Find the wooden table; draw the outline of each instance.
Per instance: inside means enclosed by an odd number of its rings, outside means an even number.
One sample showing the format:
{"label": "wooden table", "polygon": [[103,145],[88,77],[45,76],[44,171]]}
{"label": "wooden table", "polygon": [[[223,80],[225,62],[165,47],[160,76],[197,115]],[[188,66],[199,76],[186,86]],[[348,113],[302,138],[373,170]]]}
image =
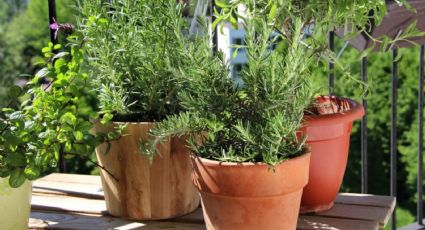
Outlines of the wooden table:
{"label": "wooden table", "polygon": [[[107,213],[99,176],[63,174],[52,174],[33,182],[32,212],[29,225],[30,229],[109,229],[117,229],[121,230],[130,229],[157,230],[155,229],[194,230],[205,229],[201,208],[197,209],[194,213],[175,219],[164,221],[144,221],[138,222],[111,217]],[[339,194],[332,209],[315,215],[303,215],[299,217],[297,229],[332,229],[363,230],[383,228],[387,223],[396,203],[394,197],[382,196],[346,193],[347,194]]]}

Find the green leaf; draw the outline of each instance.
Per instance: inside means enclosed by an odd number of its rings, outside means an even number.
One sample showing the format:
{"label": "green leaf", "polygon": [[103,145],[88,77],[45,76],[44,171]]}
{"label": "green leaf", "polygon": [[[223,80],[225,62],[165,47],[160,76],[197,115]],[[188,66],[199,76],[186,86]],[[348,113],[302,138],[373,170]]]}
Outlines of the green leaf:
{"label": "green leaf", "polygon": [[12,188],[17,188],[19,187],[25,182],[26,178],[24,173],[20,168],[13,170],[11,174],[9,179],[9,183]]}
{"label": "green leaf", "polygon": [[51,52],[51,48],[49,47],[45,47],[43,48],[42,49],[42,53],[50,53]]}
{"label": "green leaf", "polygon": [[84,122],[81,122],[78,124],[76,129],[81,131],[84,132],[88,132],[92,129],[92,125],[91,123],[87,121],[82,121]]}
{"label": "green leaf", "polygon": [[23,153],[19,152],[15,152],[17,153],[9,153],[6,157],[5,161],[10,165],[16,167],[22,167],[26,165],[26,159],[24,155],[23,157]]}
{"label": "green leaf", "polygon": [[102,116],[101,124],[106,124],[112,120],[113,116],[112,114],[108,113],[106,114],[104,114],[103,118]]}
{"label": "green leaf", "polygon": [[24,173],[26,178],[30,179],[28,180],[33,180],[37,179],[40,175],[40,170],[39,168],[35,166],[33,166],[25,168]]}
{"label": "green leaf", "polygon": [[48,75],[49,71],[48,68],[44,68],[40,70],[36,73],[36,75],[38,78],[42,78]]}
{"label": "green leaf", "polygon": [[62,48],[62,45],[60,44],[55,44],[53,48],[53,50],[58,50]]}
{"label": "green leaf", "polygon": [[16,111],[9,115],[9,119],[12,120],[16,120],[25,118],[24,117],[24,115],[22,111]]}
{"label": "green leaf", "polygon": [[220,8],[227,8],[228,7],[228,3],[227,5],[226,1],[219,0],[215,0],[216,7],[217,6]]}
{"label": "green leaf", "polygon": [[4,136],[2,136],[4,140],[5,144],[6,145],[10,147],[14,147],[21,143],[22,143],[21,137],[20,139],[19,137],[8,132],[4,134],[2,135]]}
{"label": "green leaf", "polygon": [[105,18],[99,18],[97,21],[98,24],[107,24],[108,22],[109,21]]}
{"label": "green leaf", "polygon": [[84,136],[84,134],[80,131],[75,131],[74,134],[75,139],[78,141],[79,141],[83,140]]}
{"label": "green leaf", "polygon": [[69,52],[61,52],[59,53],[55,55],[54,55],[53,59],[58,59],[69,55]]}
{"label": "green leaf", "polygon": [[236,17],[232,16],[229,18],[229,20],[232,25],[234,29],[238,29],[238,21]]}
{"label": "green leaf", "polygon": [[72,113],[70,112],[69,112],[65,113],[65,114],[61,116],[61,119],[60,117],[61,122],[64,122],[70,125],[75,125],[77,121],[77,117]]}
{"label": "green leaf", "polygon": [[236,48],[235,48],[232,55],[233,58],[236,58],[238,54],[238,50],[240,49]]}
{"label": "green leaf", "polygon": [[277,9],[277,3],[276,3],[272,5],[270,12],[268,16],[268,19],[270,22],[273,21],[273,20],[275,17]]}
{"label": "green leaf", "polygon": [[23,91],[21,87],[16,85],[14,85],[10,87],[8,91],[8,96],[11,98],[16,98],[20,96],[22,92]]}

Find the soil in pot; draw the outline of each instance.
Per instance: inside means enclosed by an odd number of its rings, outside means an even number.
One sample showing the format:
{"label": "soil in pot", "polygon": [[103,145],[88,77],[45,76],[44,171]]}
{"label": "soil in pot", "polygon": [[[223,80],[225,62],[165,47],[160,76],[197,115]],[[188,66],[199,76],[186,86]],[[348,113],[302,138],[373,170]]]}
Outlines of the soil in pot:
{"label": "soil in pot", "polygon": [[333,207],[336,196],[340,188],[345,172],[349,150],[350,137],[353,121],[361,118],[364,114],[364,110],[362,105],[352,100],[346,98],[322,96],[317,98],[315,108],[311,111],[314,113],[305,115],[305,124],[302,131],[307,137],[307,144],[310,148],[311,154],[311,158],[309,178],[309,182],[305,188],[303,193],[300,212],[302,213],[317,212],[327,210]]}
{"label": "soil in pot", "polygon": [[194,169],[193,175],[195,184],[201,195],[205,222],[208,230],[283,230],[296,228],[302,191],[303,187],[307,184],[310,156],[310,152],[300,156],[283,162],[275,167],[274,171],[267,165],[260,163],[226,163],[204,159],[193,155],[191,157]]}
{"label": "soil in pot", "polygon": [[18,188],[11,188],[9,185],[8,178],[0,178],[0,223],[1,229],[15,230],[28,229],[28,223],[30,214],[31,204],[32,185],[31,182],[27,181],[22,185]]}
{"label": "soil in pot", "polygon": [[[127,127],[125,130],[125,135],[118,140],[111,143],[110,151],[106,154],[108,148],[106,143],[98,147],[96,151],[100,164],[110,171],[118,180],[115,179],[104,170],[101,171],[102,184],[105,194],[105,198],[108,212],[114,216],[124,217],[137,220],[152,219],[167,219],[187,214],[195,210],[199,205],[199,196],[191,181],[191,165],[189,155],[189,150],[185,147],[186,143],[184,139],[176,138],[171,138],[162,144],[158,145],[158,149],[161,154],[155,156],[151,164],[146,156],[140,155],[139,150],[140,140],[146,138],[148,130],[154,126],[154,123],[127,123]],[[97,132],[106,132],[113,129],[113,124],[109,127],[104,127],[99,125],[95,128]]]}

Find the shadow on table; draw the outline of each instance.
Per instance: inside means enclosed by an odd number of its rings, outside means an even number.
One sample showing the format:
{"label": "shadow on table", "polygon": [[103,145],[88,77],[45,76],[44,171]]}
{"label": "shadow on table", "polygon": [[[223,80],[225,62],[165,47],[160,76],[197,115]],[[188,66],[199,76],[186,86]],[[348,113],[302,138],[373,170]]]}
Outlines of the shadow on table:
{"label": "shadow on table", "polygon": [[32,212],[29,225],[29,229],[59,229],[92,230],[103,230],[107,229],[126,230],[140,229],[145,230],[153,230],[158,229],[165,230],[169,229],[190,230],[201,230],[206,228],[202,225],[193,223],[185,223],[161,221],[151,221],[137,222],[105,216],[93,216],[73,214],[54,213],[44,212]]}

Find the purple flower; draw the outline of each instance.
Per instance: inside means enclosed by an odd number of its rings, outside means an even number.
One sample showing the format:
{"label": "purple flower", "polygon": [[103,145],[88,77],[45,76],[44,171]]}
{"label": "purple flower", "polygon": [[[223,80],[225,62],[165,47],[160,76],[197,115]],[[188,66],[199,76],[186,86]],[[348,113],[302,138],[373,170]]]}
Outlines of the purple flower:
{"label": "purple flower", "polygon": [[56,22],[55,18],[53,18],[54,23],[50,24],[50,29],[54,31],[54,38],[57,39],[58,31],[62,31],[66,34],[72,34],[73,30],[73,25],[69,23],[60,24]]}

